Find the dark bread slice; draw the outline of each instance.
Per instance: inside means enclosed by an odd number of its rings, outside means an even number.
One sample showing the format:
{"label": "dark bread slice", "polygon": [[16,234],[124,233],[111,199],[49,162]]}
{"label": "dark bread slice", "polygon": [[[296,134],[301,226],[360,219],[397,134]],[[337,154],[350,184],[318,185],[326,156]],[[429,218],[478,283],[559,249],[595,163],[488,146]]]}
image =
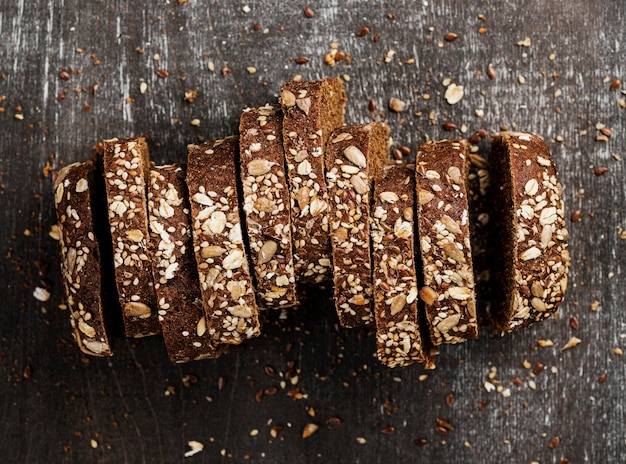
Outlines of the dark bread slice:
{"label": "dark bread slice", "polygon": [[157,304],[150,261],[148,217],[146,191],[149,175],[149,159],[148,148],[144,137],[123,139],[112,139],[103,141],[105,182],[108,207],[108,214],[112,240],[116,283],[127,337],[141,337],[155,334],[161,331],[157,315]]}
{"label": "dark bread slice", "polygon": [[414,229],[415,177],[414,166],[403,164],[383,166],[374,181],[371,233],[373,255],[374,303],[374,311],[376,322],[377,358],[388,367],[407,366],[416,361],[426,363],[427,367],[432,368],[434,364],[424,348],[420,332],[420,321],[418,303],[418,286],[415,263]]}
{"label": "dark bread slice", "polygon": [[292,82],[284,83],[280,98],[284,115],[283,126],[283,141],[290,187],[292,233],[294,252],[294,267],[296,280],[300,283],[318,283],[332,279],[332,270],[328,216],[329,207],[327,190],[324,173],[324,153],[326,142],[332,130],[344,124],[345,103],[347,99],[342,81],[338,77],[320,80]]}
{"label": "dark bread slice", "polygon": [[260,335],[260,325],[252,281],[242,235],[237,180],[238,176],[236,167],[239,144],[239,138],[234,136],[197,145],[188,145],[187,183],[190,199],[193,230],[194,247],[208,332],[216,343],[239,344],[245,339]]}
{"label": "dark bread slice", "polygon": [[373,178],[389,157],[389,127],[380,121],[367,124],[342,126],[333,131],[327,143],[325,156],[326,178],[330,209],[328,213],[331,235],[335,306],[341,326],[350,328],[374,323],[372,308],[372,273],[370,243],[370,194]]}
{"label": "dark bread slice", "polygon": [[279,106],[266,105],[261,107],[248,108],[242,113],[240,121],[240,171],[243,190],[243,207],[246,217],[246,228],[249,240],[252,266],[256,280],[256,288],[259,305],[264,308],[290,307],[298,304],[293,264],[289,191],[285,174],[282,132],[282,113]]}
{"label": "dark bread slice", "polygon": [[449,141],[428,142],[418,148],[416,160],[417,215],[423,276],[423,286],[420,290],[420,298],[425,302],[426,314],[430,329],[431,340],[435,346],[444,343],[457,343],[478,337],[474,278],[470,240],[469,221],[469,210],[466,185],[468,162],[468,145],[465,140]]}
{"label": "dark bread slice", "polygon": [[492,212],[494,249],[492,253],[493,267],[493,296],[491,306],[494,329],[502,333],[513,331],[549,317],[557,311],[567,286],[567,278],[570,259],[567,247],[567,233],[562,198],[562,190],[549,148],[539,135],[526,132],[504,132],[492,135],[492,149],[489,159],[490,167]]}
{"label": "dark bread slice", "polygon": [[173,362],[180,363],[208,358],[216,358],[223,352],[212,340],[207,330],[206,318],[202,303],[201,294],[191,232],[190,208],[185,180],[187,165],[181,164],[151,167],[148,191],[148,200],[152,257],[152,266],[159,309],[158,312],[165,344],[170,358]]}
{"label": "dark bread slice", "polygon": [[[59,224],[61,251],[61,268],[73,335],[81,351],[86,354],[94,356],[110,356],[114,353],[111,348],[111,331],[108,311],[114,310],[116,296],[106,292],[104,277],[108,276],[105,268],[113,266],[105,261],[107,253],[104,249],[102,254],[97,234],[107,233],[106,229],[97,227],[97,175],[92,160],[69,165],[60,170],[54,182],[55,203]],[[110,247],[110,239],[102,245]]]}

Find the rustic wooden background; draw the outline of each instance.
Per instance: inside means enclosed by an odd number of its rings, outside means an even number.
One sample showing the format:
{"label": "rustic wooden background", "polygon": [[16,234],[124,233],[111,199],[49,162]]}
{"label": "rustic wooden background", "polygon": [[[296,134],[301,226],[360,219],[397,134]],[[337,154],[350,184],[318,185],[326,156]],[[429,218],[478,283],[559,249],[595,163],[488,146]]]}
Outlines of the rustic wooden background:
{"label": "rustic wooden background", "polygon": [[[553,0],[469,1],[459,0],[382,1],[328,0],[316,2],[209,0],[12,1],[0,3],[0,242],[2,248],[0,298],[0,455],[5,463],[93,462],[112,463],[234,462],[449,463],[626,463],[625,380],[626,319],[623,268],[626,257],[624,163],[626,153],[624,87],[610,90],[615,79],[626,80],[626,5],[623,1]],[[377,102],[376,116],[389,122],[396,145],[414,147],[426,139],[459,136],[464,123],[469,137],[481,128],[493,132],[503,125],[544,134],[560,168],[568,217],[580,210],[580,221],[570,222],[572,265],[569,293],[557,319],[503,338],[485,334],[476,342],[442,348],[437,370],[428,373],[418,366],[395,370],[383,369],[375,359],[372,331],[338,331],[328,292],[321,291],[284,320],[268,313],[263,335],[218,360],[178,366],[169,363],[160,339],[118,340],[116,355],[110,359],[84,359],[71,340],[67,313],[57,308],[63,301],[56,242],[48,235],[54,223],[51,169],[89,157],[98,139],[149,133],[153,159],[158,162],[184,161],[187,142],[224,136],[235,132],[242,107],[275,101],[282,82],[296,77],[344,76],[349,96],[347,122],[370,121],[369,100]],[[465,87],[465,97],[453,107],[444,100],[444,79]],[[331,67],[323,62],[333,43],[349,57]],[[392,96],[410,103],[405,113],[391,113],[386,106]],[[36,287],[50,287],[51,298],[43,303],[32,296]],[[204,451],[185,459],[191,439],[204,444]],[[304,440],[302,430],[309,423],[319,425],[317,432]],[[561,351],[572,336],[581,339],[580,345]],[[455,133],[442,130],[444,121],[457,124]],[[450,43],[443,38],[449,31],[459,36]],[[195,99],[184,101],[187,91],[197,91]],[[553,346],[540,346],[539,340],[552,340]],[[486,74],[490,63],[497,77]]]}

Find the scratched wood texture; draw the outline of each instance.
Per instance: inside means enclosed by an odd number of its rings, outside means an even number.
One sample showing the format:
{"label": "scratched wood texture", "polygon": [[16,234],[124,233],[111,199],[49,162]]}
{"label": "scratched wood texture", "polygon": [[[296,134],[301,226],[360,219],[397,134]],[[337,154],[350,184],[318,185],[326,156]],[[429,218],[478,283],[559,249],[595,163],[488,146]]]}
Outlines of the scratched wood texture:
{"label": "scratched wood texture", "polygon": [[[371,1],[327,0],[309,3],[315,17],[306,18],[302,2],[188,1],[17,1],[0,3],[0,243],[2,248],[0,298],[0,455],[6,463],[66,462],[137,463],[209,462],[474,463],[617,463],[626,462],[624,359],[613,350],[626,345],[625,287],[623,280],[626,245],[619,232],[626,227],[623,158],[626,154],[624,88],[609,90],[613,79],[625,80],[626,6],[623,1]],[[299,74],[305,78],[344,75],[349,96],[347,120],[352,123],[369,121],[368,100],[378,102],[378,118],[388,121],[396,144],[414,147],[428,138],[460,136],[442,129],[443,121],[467,126],[467,137],[482,128],[494,132],[502,125],[545,135],[561,172],[567,215],[580,209],[581,221],[570,224],[572,264],[569,293],[557,319],[503,338],[485,334],[476,342],[442,348],[436,371],[426,373],[419,365],[390,371],[375,361],[373,332],[338,330],[328,291],[313,291],[305,305],[283,318],[268,312],[263,335],[218,360],[178,366],[169,363],[160,339],[119,340],[112,359],[85,359],[72,343],[67,314],[57,307],[63,301],[56,242],[47,235],[54,222],[50,173],[45,169],[89,157],[96,142],[105,137],[149,134],[153,159],[159,163],[185,160],[187,143],[232,134],[243,107],[275,101],[281,82]],[[443,99],[445,78],[465,87],[465,97],[453,107]],[[352,58],[330,67],[323,62],[334,41]],[[392,95],[411,104],[400,115],[386,109]],[[52,297],[44,303],[34,299],[33,290],[50,284]],[[596,141],[598,122],[614,131],[608,141]],[[204,451],[185,459],[190,439],[204,444]],[[319,424],[319,430],[307,439],[300,438],[305,423]],[[455,427],[442,436],[436,430],[438,417]],[[577,347],[560,351],[573,335],[583,340]],[[198,92],[192,103],[183,99],[189,89]],[[485,73],[490,62],[498,77],[492,80]],[[448,31],[459,35],[454,43],[443,40]],[[305,55],[311,62],[299,66],[294,60]],[[504,391],[486,391],[487,380]],[[537,340],[552,340],[553,347],[540,347]],[[156,69],[168,70],[169,78],[157,77]],[[597,167],[609,168],[603,176],[593,174]],[[259,389],[266,392],[261,402],[254,401]],[[533,373],[538,362],[546,367],[538,374]],[[356,36],[364,25],[371,34]],[[516,45],[528,36],[531,46]]]}

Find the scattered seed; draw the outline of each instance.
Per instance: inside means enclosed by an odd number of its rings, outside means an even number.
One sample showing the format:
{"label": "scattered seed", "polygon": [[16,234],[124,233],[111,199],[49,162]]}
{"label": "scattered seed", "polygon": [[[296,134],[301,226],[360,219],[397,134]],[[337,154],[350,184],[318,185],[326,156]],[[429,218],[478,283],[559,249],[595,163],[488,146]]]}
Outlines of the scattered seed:
{"label": "scattered seed", "polygon": [[534,368],[533,371],[533,372],[535,375],[539,375],[543,370],[544,369],[544,365],[541,363],[537,363]]}
{"label": "scattered seed", "polygon": [[187,445],[191,448],[189,451],[184,452],[184,457],[190,457],[202,451],[204,447],[204,444],[200,442],[193,440],[189,441],[188,441]]}
{"label": "scattered seed", "polygon": [[497,76],[495,71],[491,63],[489,63],[487,69],[487,75],[491,80],[496,79]]}
{"label": "scattered seed", "polygon": [[443,436],[447,435],[448,431],[449,430],[442,426],[440,426],[439,425],[435,427],[435,431],[439,434]]}
{"label": "scattered seed", "polygon": [[274,377],[276,374],[275,368],[274,367],[270,365],[266,365],[264,368],[265,373],[269,376]]}
{"label": "scattered seed", "polygon": [[517,44],[518,46],[529,47],[532,45],[532,41],[530,37],[526,37],[525,39],[517,42]]}
{"label": "scattered seed", "polygon": [[521,84],[525,84],[526,82],[526,80],[524,76],[523,75],[519,75],[518,78],[518,82]]}
{"label": "scattered seed", "polygon": [[328,418],[326,421],[327,424],[334,425],[338,425],[342,423],[342,420],[338,417],[335,416]]}
{"label": "scattered seed", "polygon": [[319,427],[320,426],[314,423],[307,423],[304,427],[302,433],[302,438],[305,439],[309,437],[318,431]]}
{"label": "scattered seed", "polygon": [[163,69],[158,69],[155,71],[158,76],[162,78],[166,78],[169,77],[169,73],[167,70]]}
{"label": "scattered seed", "polygon": [[295,59],[296,64],[302,65],[303,64],[309,63],[309,58],[305,56],[300,56]]}
{"label": "scattered seed", "polygon": [[512,380],[514,384],[518,386],[522,386],[523,385],[523,381],[520,377],[516,376],[512,378]]}
{"label": "scattered seed", "polygon": [[400,112],[404,111],[407,107],[407,103],[397,98],[393,97],[392,97],[389,102],[389,107],[392,111],[396,112]]}
{"label": "scattered seed", "polygon": [[464,94],[464,86],[458,86],[452,82],[447,88],[444,97],[449,105],[453,105],[459,102],[463,98]]}
{"label": "scattered seed", "polygon": [[307,18],[313,18],[315,15],[314,10],[308,6],[304,7],[304,13]]}
{"label": "scattered seed", "polygon": [[368,107],[369,111],[373,113],[377,108],[377,104],[375,100],[371,99],[370,99],[368,103]]}
{"label": "scattered seed", "polygon": [[613,131],[609,128],[605,127],[602,127],[600,130],[601,133],[607,137],[611,137],[613,135]]}
{"label": "scattered seed", "polygon": [[32,368],[28,365],[24,367],[23,372],[23,377],[26,379],[30,379],[32,374]]}
{"label": "scattered seed", "polygon": [[63,80],[69,81],[71,76],[70,75],[67,71],[63,70],[61,70],[59,74],[59,78]]}
{"label": "scattered seed", "polygon": [[223,390],[226,385],[227,381],[225,377],[221,376],[218,379],[218,390]]}
{"label": "scattered seed", "polygon": [[449,32],[445,34],[444,39],[449,42],[453,42],[454,41],[459,37],[458,34],[451,32]]}
{"label": "scattered seed", "polygon": [[364,26],[360,28],[356,35],[359,37],[362,37],[370,34],[370,29],[366,26]]}
{"label": "scattered seed", "polygon": [[581,210],[577,210],[573,212],[571,216],[571,220],[572,222],[576,222],[581,220],[582,214]]}
{"label": "scattered seed", "polygon": [[442,123],[442,128],[447,131],[452,131],[457,129],[457,125],[454,123],[449,121]]}
{"label": "scattered seed", "polygon": [[426,438],[417,438],[416,437],[415,442],[418,446],[424,446],[428,444],[428,442]]}
{"label": "scattered seed", "polygon": [[621,356],[623,353],[622,349],[618,347],[616,347],[613,351],[615,355]]}
{"label": "scattered seed", "polygon": [[393,148],[393,156],[395,160],[402,160],[403,156],[402,152],[397,148]]}
{"label": "scattered seed", "polygon": [[575,316],[571,316],[570,321],[570,327],[575,330],[579,328],[579,324],[578,320]]}
{"label": "scattered seed", "polygon": [[445,398],[445,401],[448,406],[452,406],[454,403],[455,397],[454,399],[454,394],[451,392],[447,394]]}
{"label": "scattered seed", "polygon": [[395,427],[391,425],[387,425],[381,429],[381,433],[386,434],[391,434],[395,432]]}
{"label": "scattered seed", "polygon": [[603,373],[599,376],[598,381],[601,384],[605,382],[607,377],[608,376],[604,373]]}
{"label": "scattered seed", "polygon": [[610,85],[610,90],[613,91],[614,91],[620,88],[621,84],[621,81],[618,79],[616,79],[612,81]]}
{"label": "scattered seed", "polygon": [[367,440],[363,437],[357,437],[356,439],[357,443],[362,444],[366,444],[367,442]]}
{"label": "scattered seed", "polygon": [[550,449],[552,449],[558,446],[560,442],[560,438],[557,436],[558,437],[554,437],[550,442],[549,445],[548,445]]}
{"label": "scattered seed", "polygon": [[599,167],[594,170],[594,174],[597,176],[601,176],[607,173],[609,169],[606,167]]}
{"label": "scattered seed", "polygon": [[198,119],[192,119],[190,122],[191,125],[194,126],[199,126],[200,124],[200,120]]}
{"label": "scattered seed", "polygon": [[566,350],[574,347],[581,343],[581,341],[579,338],[575,337],[571,337],[569,341],[561,348],[561,351],[565,351]]}

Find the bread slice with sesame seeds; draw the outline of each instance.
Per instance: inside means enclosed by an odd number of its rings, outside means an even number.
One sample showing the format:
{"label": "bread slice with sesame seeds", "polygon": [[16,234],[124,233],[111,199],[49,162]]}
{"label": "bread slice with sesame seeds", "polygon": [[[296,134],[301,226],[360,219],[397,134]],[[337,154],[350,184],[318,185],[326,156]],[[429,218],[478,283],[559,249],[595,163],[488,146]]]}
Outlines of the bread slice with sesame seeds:
{"label": "bread slice with sesame seeds", "polygon": [[425,347],[421,336],[418,294],[418,286],[415,262],[414,210],[415,198],[415,174],[413,165],[401,164],[383,166],[375,179],[374,185],[371,224],[371,233],[373,264],[373,289],[376,326],[377,358],[387,367],[398,367],[410,365],[414,362],[421,362],[433,369],[434,364]]}
{"label": "bread slice with sesame seeds", "polygon": [[328,219],[328,196],[324,173],[324,152],[327,140],[333,130],[344,124],[344,114],[347,97],[342,81],[338,78],[330,78],[321,80],[290,82],[284,84],[280,96],[280,100],[284,114],[283,127],[283,141],[290,188],[291,213],[295,276],[298,282],[318,284],[332,279],[332,266],[330,252],[330,241]]}
{"label": "bread slice with sesame seeds", "polygon": [[469,210],[466,185],[468,162],[468,143],[464,140],[444,140],[424,144],[418,148],[416,163],[417,218],[423,278],[423,284],[419,294],[425,305],[431,339],[434,345],[445,343],[457,343],[478,337],[474,278],[470,240],[469,221]]}
{"label": "bread slice with sesame seeds", "polygon": [[240,121],[240,173],[243,190],[243,208],[246,218],[246,229],[249,240],[252,267],[256,280],[256,288],[259,306],[266,308],[284,308],[298,305],[293,263],[289,191],[285,174],[282,132],[282,112],[279,106],[266,105],[243,110]]}
{"label": "bread slice with sesame seeds", "polygon": [[372,309],[372,273],[370,243],[370,193],[372,185],[372,179],[389,158],[389,143],[390,129],[384,122],[375,122],[367,124],[351,125],[343,126],[334,130],[327,143],[325,156],[326,178],[329,200],[329,210],[328,214],[331,238],[335,306],[341,326],[349,328],[372,324],[374,320]]}
{"label": "bread slice with sesame seeds", "polygon": [[[90,160],[69,165],[60,170],[54,182],[55,203],[59,224],[61,251],[61,268],[73,335],[81,351],[86,354],[94,356],[111,356],[113,352],[111,346],[110,311],[115,310],[115,292],[108,292],[106,287],[107,277],[111,277],[110,254],[110,241],[106,227],[98,227],[98,207],[96,199],[99,195],[96,186],[100,173],[95,173],[94,163]],[[98,238],[102,238],[102,248],[99,243]],[[104,214],[104,206],[100,212]]]}
{"label": "bread slice with sesame seeds", "polygon": [[552,316],[558,309],[567,286],[570,259],[567,247],[567,233],[562,198],[562,189],[550,150],[541,136],[527,132],[503,132],[492,135],[492,148],[489,159],[490,168],[493,232],[494,245],[492,252],[493,297],[491,304],[491,314],[494,330],[504,333],[522,328]]}
{"label": "bread slice with sesame seeds", "polygon": [[158,318],[161,324],[164,341],[169,356],[172,361],[178,363],[217,357],[222,353],[222,349],[215,344],[207,331],[206,318],[203,307],[191,233],[190,208],[185,180],[186,176],[186,164],[174,164],[163,166],[153,166],[150,171],[150,180],[148,188],[148,200],[152,257],[152,265],[158,304]]}
{"label": "bread slice with sesame seeds", "polygon": [[188,157],[187,182],[190,198],[195,256],[198,267],[200,285],[208,332],[216,343],[236,344],[260,334],[259,315],[242,234],[236,165],[238,161],[239,137],[231,137],[188,146]]}
{"label": "bread slice with sesame seeds", "polygon": [[146,191],[149,174],[149,154],[145,137],[103,140],[105,181],[109,223],[111,232],[116,283],[127,337],[142,337],[159,333],[161,329],[157,316],[157,304],[150,261],[148,217]]}

